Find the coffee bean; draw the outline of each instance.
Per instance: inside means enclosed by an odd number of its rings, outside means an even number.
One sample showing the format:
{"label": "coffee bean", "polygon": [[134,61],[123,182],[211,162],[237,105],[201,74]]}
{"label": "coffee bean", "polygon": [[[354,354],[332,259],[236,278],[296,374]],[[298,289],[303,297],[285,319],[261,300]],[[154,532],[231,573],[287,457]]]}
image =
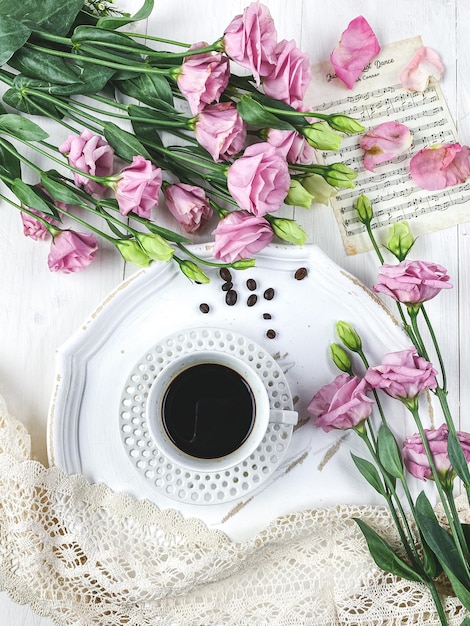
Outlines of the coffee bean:
{"label": "coffee bean", "polygon": [[266,336],[270,339],[272,339],[276,337],[276,332],[272,329],[270,329],[266,332]]}
{"label": "coffee bean", "polygon": [[226,294],[225,300],[227,305],[232,306],[236,304],[237,300],[237,293],[234,289],[230,289]]}
{"label": "coffee bean", "polygon": [[268,320],[272,318],[271,314],[267,313],[264,313],[263,315],[263,319]]}
{"label": "coffee bean", "polygon": [[273,288],[269,288],[265,290],[263,295],[266,300],[271,300],[274,298],[275,292]]}
{"label": "coffee bean", "polygon": [[230,270],[227,268],[222,268],[219,270],[219,274],[222,279],[227,282],[231,281],[232,277]]}
{"label": "coffee bean", "polygon": [[200,311],[205,314],[207,314],[210,310],[210,308],[208,304],[206,303],[201,303],[199,307]]}
{"label": "coffee bean", "polygon": [[233,285],[234,284],[230,281],[223,283],[221,289],[224,291],[228,291],[232,289]]}
{"label": "coffee bean", "polygon": [[308,275],[308,271],[307,268],[303,267],[301,267],[297,269],[294,275],[294,278],[297,280],[302,280]]}
{"label": "coffee bean", "polygon": [[250,307],[255,305],[257,301],[257,296],[256,294],[252,294],[248,297],[247,302],[247,306],[249,306]]}
{"label": "coffee bean", "polygon": [[246,282],[247,287],[250,291],[254,291],[257,287],[257,284],[255,280],[253,279],[248,279]]}

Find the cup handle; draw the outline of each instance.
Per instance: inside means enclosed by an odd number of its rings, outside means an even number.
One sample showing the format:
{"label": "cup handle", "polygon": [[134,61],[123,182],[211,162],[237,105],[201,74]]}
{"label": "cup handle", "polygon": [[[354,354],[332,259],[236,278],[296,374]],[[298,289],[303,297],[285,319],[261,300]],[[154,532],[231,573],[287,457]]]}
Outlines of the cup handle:
{"label": "cup handle", "polygon": [[298,413],[295,411],[289,410],[275,409],[270,410],[269,423],[280,423],[288,425],[296,425],[298,421]]}

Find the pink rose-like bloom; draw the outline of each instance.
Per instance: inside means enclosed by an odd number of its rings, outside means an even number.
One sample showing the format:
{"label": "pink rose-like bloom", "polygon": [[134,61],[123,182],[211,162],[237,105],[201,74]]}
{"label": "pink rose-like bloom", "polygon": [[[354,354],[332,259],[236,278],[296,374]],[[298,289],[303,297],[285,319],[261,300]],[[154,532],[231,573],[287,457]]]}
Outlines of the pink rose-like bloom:
{"label": "pink rose-like bloom", "polygon": [[363,135],[360,139],[360,146],[364,152],[364,156],[363,161],[365,169],[374,172],[374,166],[385,161],[396,158],[408,150],[412,143],[412,135],[409,129],[406,125],[392,121],[383,123],[372,129]]}
{"label": "pink rose-like bloom", "polygon": [[[432,471],[424,448],[423,442],[419,433],[405,438],[402,451],[403,459],[407,470],[415,477],[422,480],[433,479]],[[454,473],[448,455],[448,428],[446,424],[442,424],[438,429],[433,430],[429,429],[425,429],[425,433],[437,472],[442,480],[445,481],[449,478],[453,481]],[[467,462],[470,462],[470,434],[463,432],[458,432],[457,435]]]}
{"label": "pink rose-like bloom", "polygon": [[183,183],[176,183],[166,187],[163,192],[167,207],[176,220],[181,224],[186,232],[191,233],[195,232],[200,226],[212,216],[213,212],[203,189],[199,187]]}
{"label": "pink rose-like bloom", "polygon": [[367,21],[363,16],[359,16],[350,22],[347,28],[342,34],[339,42],[331,54],[330,59],[333,65],[337,77],[342,80],[349,89],[352,89],[357,79],[370,61],[377,56],[380,51],[380,46],[374,33]]}
{"label": "pink rose-like bloom", "polygon": [[[85,173],[93,176],[104,177],[109,176],[113,171],[114,152],[111,146],[98,135],[94,134],[86,128],[79,136],[72,135],[59,147],[59,151],[67,156],[69,164]],[[79,187],[83,187],[88,194],[102,194],[108,187],[98,182],[91,180],[82,174],[74,173],[75,184]]]}
{"label": "pink rose-like bloom", "polygon": [[[41,240],[46,240],[50,235],[49,231],[45,225],[42,222],[30,215],[22,212],[21,217],[23,225],[23,231],[24,235],[38,241]],[[44,213],[33,208],[29,208],[28,210],[44,219],[51,224],[57,224],[57,222],[52,216],[44,214]]]}
{"label": "pink rose-like bloom", "polygon": [[395,300],[406,305],[416,305],[434,298],[442,289],[452,288],[446,268],[437,264],[423,261],[408,261],[404,260],[395,265],[387,264],[382,264],[378,278],[379,282],[372,286],[373,291],[391,296]]}
{"label": "pink rose-like bloom", "polygon": [[263,78],[263,86],[265,93],[269,96],[285,102],[289,104],[295,108],[302,107],[304,96],[311,79],[311,74],[309,57],[297,47],[294,41],[283,40],[277,44],[275,51],[276,57],[276,62],[269,74]]}
{"label": "pink rose-like bloom", "polygon": [[121,214],[125,216],[131,211],[144,218],[149,218],[151,213],[151,209],[158,203],[158,196],[162,181],[162,174],[161,169],[154,166],[150,161],[145,159],[141,156],[134,156],[131,164],[122,169],[116,179],[115,190],[115,196],[118,203]]}
{"label": "pink rose-like bloom", "polygon": [[321,428],[326,432],[335,429],[344,430],[356,427],[370,416],[374,401],[366,395],[367,386],[364,380],[360,380],[356,377],[343,373],[335,378],[332,382],[322,387],[313,397],[307,409],[310,414],[317,417],[315,426]]}
{"label": "pink rose-like bloom", "polygon": [[410,91],[424,92],[428,85],[431,77],[436,80],[440,79],[444,71],[444,67],[439,54],[429,47],[421,46],[416,53],[412,60],[400,75],[400,80],[402,87]]}
{"label": "pink rose-like bloom", "polygon": [[[177,79],[177,83],[181,92],[187,99],[192,113],[195,115],[206,105],[219,100],[220,96],[228,84],[230,73],[229,62],[228,58],[220,53],[212,52],[203,53],[186,57],[182,65],[180,74]],[[190,50],[208,46],[208,44],[204,42],[191,45]]]}
{"label": "pink rose-like bloom", "polygon": [[67,274],[79,271],[88,266],[94,260],[98,246],[98,242],[93,234],[89,234],[79,233],[72,230],[64,230],[54,237],[48,257],[48,266],[51,271],[60,271]]}
{"label": "pink rose-like bloom", "polygon": [[448,144],[438,145],[420,150],[417,154],[413,156],[410,162],[410,173],[412,178],[416,185],[430,191],[438,190],[465,182],[470,174],[470,147],[456,143]]}
{"label": "pink rose-like bloom", "polygon": [[227,174],[228,188],[232,196],[239,206],[257,216],[261,216],[279,209],[290,188],[290,177],[287,163],[281,152],[265,141],[247,147],[243,156],[236,160],[229,168]]}
{"label": "pink rose-like bloom", "polygon": [[213,252],[215,258],[227,263],[232,263],[240,259],[251,257],[263,249],[272,242],[274,235],[269,223],[263,218],[244,211],[233,211],[221,220],[213,233],[215,240]]}
{"label": "pink rose-like bloom", "polygon": [[225,102],[206,106],[198,115],[195,124],[194,130],[197,141],[209,152],[215,161],[223,159],[229,158],[238,153],[243,148],[245,141],[247,132],[245,123],[239,114],[235,105],[230,102]]}
{"label": "pink rose-like bloom", "polygon": [[288,162],[302,164],[310,164],[316,162],[316,154],[315,150],[302,135],[296,131],[272,129],[269,129],[267,136],[267,141],[281,152]]}
{"label": "pink rose-like bloom", "polygon": [[383,359],[381,365],[369,368],[365,375],[366,382],[374,389],[381,389],[390,396],[401,401],[413,400],[425,391],[436,387],[436,372],[431,363],[416,354],[416,349],[413,347],[406,350],[387,354]]}
{"label": "pink rose-like bloom", "polygon": [[224,32],[224,45],[226,54],[243,67],[250,69],[258,87],[260,83],[260,76],[266,76],[271,70],[272,66],[276,61],[275,48],[277,44],[277,35],[274,22],[268,8],[258,1],[250,4],[241,15],[236,16],[231,22]]}

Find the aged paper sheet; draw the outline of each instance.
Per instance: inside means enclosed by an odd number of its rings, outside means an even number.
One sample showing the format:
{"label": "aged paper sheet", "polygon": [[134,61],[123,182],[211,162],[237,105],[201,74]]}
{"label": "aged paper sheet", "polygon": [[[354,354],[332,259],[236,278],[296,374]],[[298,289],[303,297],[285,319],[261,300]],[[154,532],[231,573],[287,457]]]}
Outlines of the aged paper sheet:
{"label": "aged paper sheet", "polygon": [[453,143],[458,141],[456,129],[441,89],[437,82],[432,80],[424,93],[410,92],[400,86],[399,76],[422,43],[419,36],[383,47],[379,55],[364,69],[353,90],[349,90],[333,73],[332,64],[327,61],[313,67],[311,85],[305,101],[313,110],[324,113],[342,112],[356,118],[368,130],[386,121],[394,121],[407,125],[414,136],[410,150],[397,159],[377,165],[372,173],[363,168],[363,152],[359,145],[360,135],[344,138],[339,153],[323,153],[324,163],[343,162],[358,172],[355,189],[341,189],[332,203],[347,254],[353,254],[370,249],[370,242],[362,224],[357,220],[354,203],[360,194],[366,194],[372,202],[374,213],[372,226],[379,241],[384,240],[390,224],[404,220],[408,221],[415,236],[470,220],[470,182],[436,192],[426,191],[416,186],[409,175],[409,159],[421,149],[434,144]]}

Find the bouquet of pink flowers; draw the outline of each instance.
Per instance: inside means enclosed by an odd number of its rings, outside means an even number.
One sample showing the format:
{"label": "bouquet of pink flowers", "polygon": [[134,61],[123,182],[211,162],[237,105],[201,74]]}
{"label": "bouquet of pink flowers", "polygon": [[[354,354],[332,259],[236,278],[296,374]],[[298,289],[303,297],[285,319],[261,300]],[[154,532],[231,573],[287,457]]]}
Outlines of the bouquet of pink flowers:
{"label": "bouquet of pink flowers", "polygon": [[[115,30],[131,22],[147,18],[153,8],[153,0],[147,0],[134,17],[111,11],[106,2],[46,0],[40,3],[6,1],[1,3],[0,14],[9,36],[0,38],[0,79],[7,87],[2,99],[12,112],[0,107],[0,178],[14,196],[0,197],[21,211],[26,236],[52,240],[47,264],[52,271],[75,272],[87,266],[96,256],[100,238],[113,244],[125,260],[144,267],[154,260],[175,260],[190,279],[203,283],[208,279],[198,264],[208,262],[193,257],[186,245],[193,233],[210,220],[217,222],[213,230],[215,264],[244,268],[254,264],[251,257],[276,238],[301,245],[307,236],[295,221],[275,216],[282,204],[298,204],[300,195],[304,206],[327,201],[337,188],[352,186],[356,173],[340,162],[327,166],[318,162],[316,150],[336,150],[341,142],[341,133],[357,133],[364,128],[348,116],[320,114],[304,109],[303,99],[310,80],[310,59],[291,41],[279,40],[267,7],[255,1],[229,23],[221,37],[212,44],[200,41],[189,45],[146,35],[147,46],[138,35]],[[44,129],[23,114],[45,116],[70,132],[66,141],[55,147]],[[159,202],[175,221],[176,231],[161,227],[152,215]],[[44,170],[23,155],[17,144],[50,160],[51,168]],[[23,181],[27,169],[37,180],[32,184]],[[236,75],[230,68],[238,65],[248,76]],[[154,43],[165,43],[164,51],[153,48]],[[74,224],[85,228],[86,232],[77,231]]]}
{"label": "bouquet of pink flowers", "polygon": [[[382,265],[373,291],[390,297],[397,303],[398,311],[412,344],[410,348],[402,351],[386,354],[379,365],[371,365],[364,352],[361,338],[349,323],[340,320],[335,327],[340,341],[331,346],[332,359],[341,372],[335,379],[316,392],[307,409],[315,419],[315,426],[327,431],[353,429],[363,441],[371,460],[351,454],[355,465],[364,478],[386,501],[402,542],[403,550],[399,553],[368,525],[357,519],[373,558],[378,566],[405,579],[425,584],[431,592],[441,624],[448,624],[438,588],[439,577],[445,574],[455,594],[466,608],[470,611],[470,546],[468,526],[460,521],[454,497],[454,482],[457,477],[461,480],[470,503],[470,434],[456,431],[447,400],[447,380],[441,351],[424,303],[452,286],[445,268],[435,263],[406,260],[414,240],[406,221],[393,226],[386,246],[397,260],[396,264],[386,264],[370,228],[373,215],[371,204],[366,196],[360,196],[356,205],[358,218],[365,225]],[[418,432],[398,443],[380,401],[380,391],[403,403],[412,416]],[[443,423],[436,429],[425,429],[420,415],[420,398],[428,390],[438,398],[442,411]],[[408,483],[408,476],[434,481],[445,516],[445,520],[439,520],[425,492],[421,491],[417,498],[413,499]],[[421,327],[421,320],[433,342],[430,350],[426,345]],[[440,374],[434,367],[430,359],[431,349],[439,362]],[[359,355],[359,363],[353,363],[353,354]],[[375,406],[378,413],[378,421],[372,414]],[[469,626],[470,619],[466,618],[461,625]],[[399,485],[405,501],[401,501]]]}

